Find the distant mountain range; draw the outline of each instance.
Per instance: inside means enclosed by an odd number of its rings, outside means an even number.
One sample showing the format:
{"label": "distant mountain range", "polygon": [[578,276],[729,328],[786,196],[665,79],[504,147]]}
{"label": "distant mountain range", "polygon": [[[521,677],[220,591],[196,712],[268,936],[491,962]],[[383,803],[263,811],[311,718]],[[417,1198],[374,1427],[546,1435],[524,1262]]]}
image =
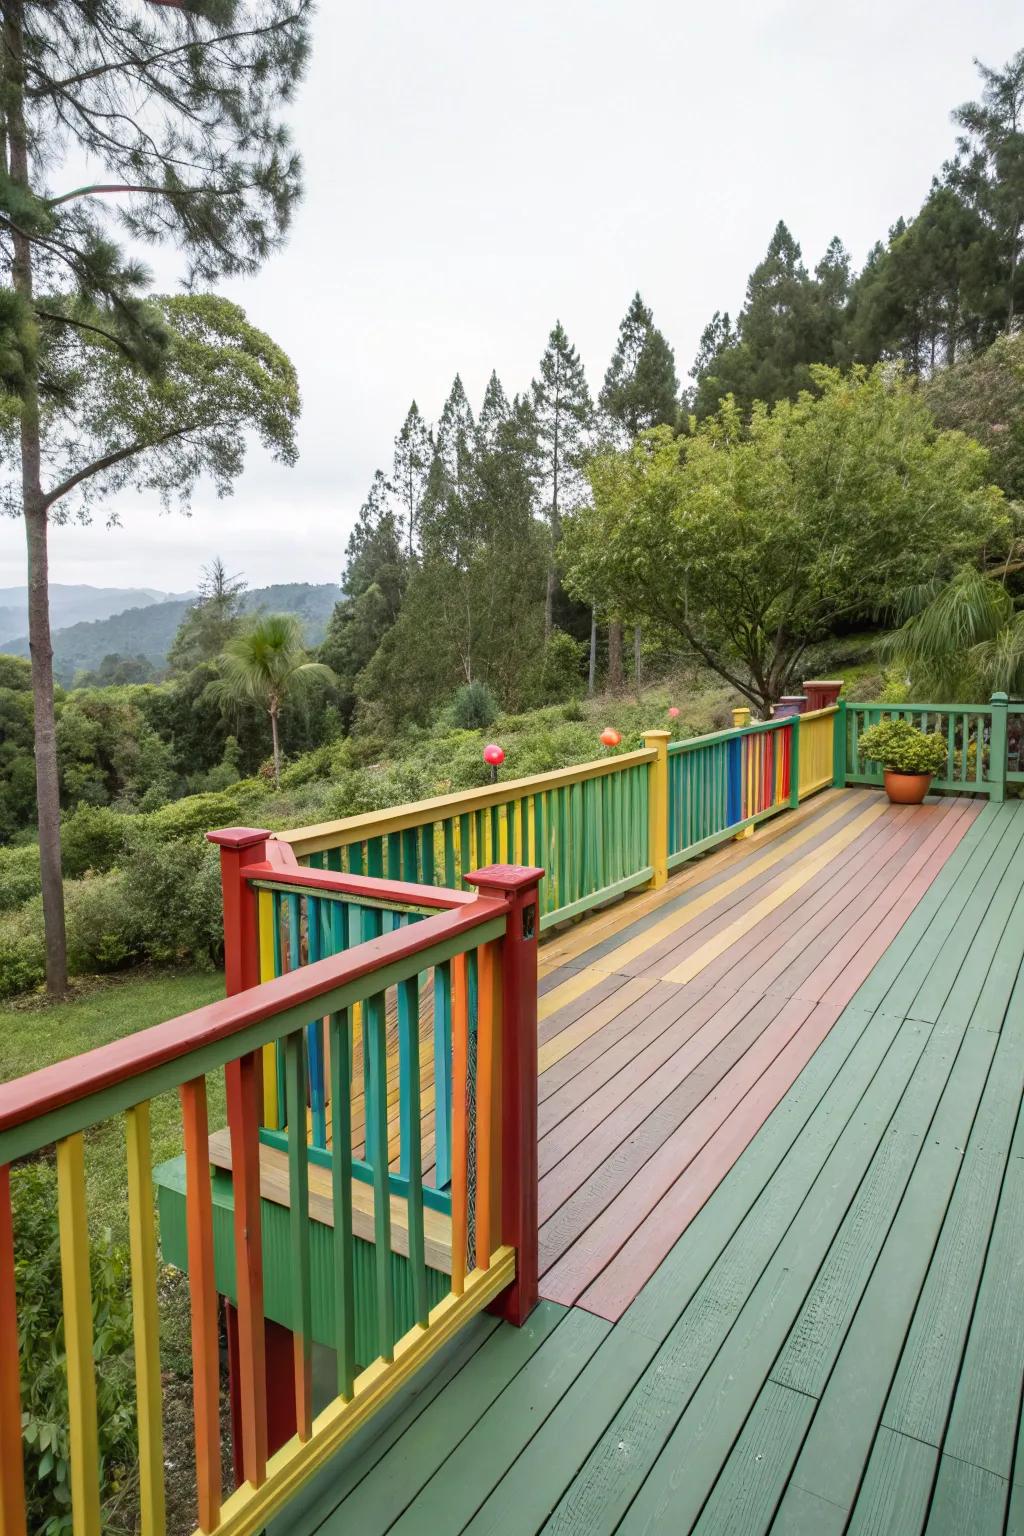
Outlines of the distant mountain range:
{"label": "distant mountain range", "polygon": [[[192,594],[143,589],[50,584],[51,627],[55,630],[82,622],[102,620],[131,608],[141,608],[176,598],[185,599]],[[27,630],[27,612],[28,588],[18,587],[0,588],[0,637],[22,635]]]}
{"label": "distant mountain range", "polygon": [[[145,591],[121,593],[134,601],[134,606],[90,620],[60,624],[54,619],[54,673],[60,683],[69,687],[78,672],[95,670],[107,655],[116,654],[128,657],[143,656],[157,668],[164,667],[173,636],[195,595],[168,598]],[[302,620],[308,644],[320,644],[335,604],[341,596],[340,588],[333,584],[288,583],[246,592],[242,603],[245,611],[292,612]],[[28,637],[15,631],[15,638],[0,641],[0,653],[28,656]],[[4,597],[25,589],[0,589],[0,636],[4,633],[2,626]],[[100,588],[65,588],[52,590],[99,595]]]}

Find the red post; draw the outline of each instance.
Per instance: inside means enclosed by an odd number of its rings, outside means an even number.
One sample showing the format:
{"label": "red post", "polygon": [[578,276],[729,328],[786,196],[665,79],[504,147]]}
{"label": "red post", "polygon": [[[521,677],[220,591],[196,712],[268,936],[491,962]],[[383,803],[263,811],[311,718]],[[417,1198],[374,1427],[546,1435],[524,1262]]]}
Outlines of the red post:
{"label": "red post", "polygon": [[266,830],[246,828],[229,828],[207,832],[207,839],[220,847],[224,924],[226,994],[230,996],[259,983],[258,919],[256,894],[240,874],[244,865],[262,862],[265,858],[266,841],[272,835]]}
{"label": "red post", "polygon": [[[242,1392],[239,1350],[239,1328],[237,1307],[225,1300],[230,1412],[233,1429],[232,1455],[236,1487],[245,1480],[241,1434],[236,1427],[241,1425]],[[296,1434],[295,1396],[293,1392],[281,1390],[269,1396],[267,1428],[268,1451],[271,1455]],[[284,1381],[292,1373],[293,1353],[293,1333],[268,1318],[265,1322],[265,1342],[268,1379]]]}
{"label": "red post", "polygon": [[538,883],[544,874],[543,869],[510,865],[494,865],[465,876],[482,894],[512,902],[502,946],[501,1111],[502,1120],[501,1213],[502,1242],[516,1249],[516,1281],[492,1304],[491,1311],[517,1326],[522,1325],[538,1301],[538,1166],[537,1111],[538,1046],[537,1019],[537,949],[539,933]]}

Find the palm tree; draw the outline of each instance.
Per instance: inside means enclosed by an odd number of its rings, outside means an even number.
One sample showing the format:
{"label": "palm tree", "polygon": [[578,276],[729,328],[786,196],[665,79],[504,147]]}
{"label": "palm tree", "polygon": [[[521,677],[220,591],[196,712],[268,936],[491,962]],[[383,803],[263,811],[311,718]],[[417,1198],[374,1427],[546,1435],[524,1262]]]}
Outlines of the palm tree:
{"label": "palm tree", "polygon": [[229,640],[220,656],[221,677],[215,689],[223,701],[236,703],[255,702],[266,710],[270,716],[275,782],[280,785],[281,758],[279,736],[279,715],[282,705],[316,677],[333,682],[335,675],[325,664],[309,660],[299,619],[292,614],[273,614],[254,618],[240,634]]}
{"label": "palm tree", "polygon": [[1024,687],[1024,611],[1018,609],[1004,579],[1009,566],[1000,568],[998,576],[965,564],[947,580],[931,582],[906,593],[899,616],[903,625],[883,641],[883,653],[919,691],[953,702],[972,702],[997,690],[1018,695]]}

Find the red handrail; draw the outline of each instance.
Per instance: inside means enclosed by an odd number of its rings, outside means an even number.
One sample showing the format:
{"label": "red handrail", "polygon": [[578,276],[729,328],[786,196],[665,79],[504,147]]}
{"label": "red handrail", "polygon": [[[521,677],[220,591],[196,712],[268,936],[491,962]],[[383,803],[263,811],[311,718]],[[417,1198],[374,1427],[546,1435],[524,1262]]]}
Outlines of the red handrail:
{"label": "red handrail", "polygon": [[313,963],[127,1037],[0,1085],[0,1134],[185,1056],[198,1049],[219,1043],[253,1025],[412,956],[510,912],[511,900],[473,894],[465,904],[360,944],[353,949]]}

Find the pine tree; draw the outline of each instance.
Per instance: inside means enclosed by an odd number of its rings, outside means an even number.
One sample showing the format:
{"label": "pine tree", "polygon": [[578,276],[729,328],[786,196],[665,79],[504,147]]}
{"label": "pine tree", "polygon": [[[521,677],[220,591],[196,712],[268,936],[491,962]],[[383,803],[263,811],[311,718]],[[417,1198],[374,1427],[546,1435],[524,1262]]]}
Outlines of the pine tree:
{"label": "pine tree", "polygon": [[469,544],[472,536],[471,501],[476,430],[472,412],[460,375],[456,376],[437,425],[434,451],[423,499],[421,520],[424,555],[433,550],[459,562],[461,549]]}
{"label": "pine tree", "polygon": [[[653,324],[653,315],[637,291],[620,325],[617,344],[605,376],[599,399],[602,409],[629,444],[642,432],[659,425],[674,425],[677,420],[679,387],[672,350],[662,334]],[[608,626],[608,685],[617,692],[624,684],[622,624],[614,618]],[[640,635],[634,634],[634,654],[639,655]]]}
{"label": "pine tree", "polygon": [[[49,989],[64,991],[66,971],[51,643],[48,607],[48,523],[61,515],[72,492],[127,484],[154,440],[163,460],[151,483],[165,492],[187,488],[193,443],[178,421],[173,438],[161,433],[151,412],[138,415],[139,436],[127,441],[117,433],[125,412],[104,418],[93,390],[92,441],[109,432],[106,450],[84,462],[69,450],[79,445],[77,400],[69,378],[92,381],[91,359],[107,349],[127,391],[126,371],[157,380],[173,340],[174,310],[162,313],[145,302],[149,274],[114,242],[115,230],[140,243],[171,242],[184,248],[189,285],[209,283],[221,275],[252,273],[281,240],[300,186],[300,169],[279,116],[293,96],[307,56],[310,0],[205,0],[126,6],[119,0],[52,5],[3,0],[0,10],[0,79],[2,151],[0,259],[7,263],[10,287],[0,303],[2,381],[20,475],[7,501],[26,521],[39,836]],[[52,188],[47,173],[70,161],[96,169],[86,185]],[[73,475],[50,474],[69,455],[75,464]],[[229,456],[222,450],[222,470],[230,478]],[[231,430],[244,437],[240,418]]]}
{"label": "pine tree", "polygon": [[1020,278],[1021,258],[1024,251],[1024,49],[1019,50],[1001,72],[975,61],[983,82],[981,100],[965,104],[953,113],[954,122],[962,129],[955,161],[945,169],[950,185],[963,192],[995,234],[1004,271],[1004,308],[1006,331],[1012,331],[1017,311],[1024,299]]}
{"label": "pine tree", "polygon": [[403,532],[392,508],[392,489],[381,471],[377,471],[348,541],[346,566],[342,579],[343,597],[335,606],[319,655],[336,675],[341,693],[341,710],[348,724],[357,704],[357,681],[399,619],[408,579],[410,560],[403,547]]}
{"label": "pine tree", "polygon": [[496,372],[492,370],[485,393],[475,430],[475,448],[477,454],[493,452],[498,444],[502,428],[509,419],[510,407],[508,399]]}
{"label": "pine tree", "polygon": [[217,658],[230,638],[236,633],[241,619],[242,601],[247,585],[242,576],[230,576],[222,559],[218,555],[204,568],[196,600],[183,617],[168,652],[168,666],[172,673],[185,671]]}
{"label": "pine tree", "polygon": [[413,399],[401,430],[395,439],[392,478],[393,491],[402,512],[407,552],[410,558],[414,555],[419,532],[422,505],[434,450],[433,440],[430,431],[419,410],[417,402]]}
{"label": "pine tree", "polygon": [[606,373],[599,402],[610,419],[618,424],[631,442],[641,432],[662,424],[674,425],[677,419],[679,386],[672,351],[661,332],[654,326],[652,313],[637,291],[620,325],[616,347]]}
{"label": "pine tree", "polygon": [[583,366],[560,321],[556,321],[540,363],[539,377],[532,382],[532,399],[543,466],[541,484],[551,541],[545,600],[545,634],[549,635],[552,627],[554,599],[558,583],[556,553],[561,534],[562,513],[577,504],[582,486],[580,464],[593,422],[593,406]]}

